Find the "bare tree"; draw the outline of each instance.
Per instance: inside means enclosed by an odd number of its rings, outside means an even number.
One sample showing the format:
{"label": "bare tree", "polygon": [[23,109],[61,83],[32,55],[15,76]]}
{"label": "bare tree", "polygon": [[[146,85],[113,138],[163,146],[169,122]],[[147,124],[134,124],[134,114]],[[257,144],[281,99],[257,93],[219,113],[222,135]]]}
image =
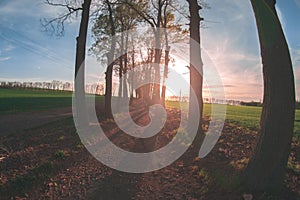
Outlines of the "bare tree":
{"label": "bare tree", "polygon": [[[85,99],[85,81],[84,77],[85,67],[86,43],[87,34],[89,19],[91,0],[84,0],[84,1],[81,7],[77,7],[77,1],[65,1],[65,3],[54,3],[56,1],[46,0],[46,3],[52,6],[57,6],[66,8],[67,12],[51,20],[44,19],[42,22],[43,27],[48,31],[56,31],[57,35],[63,35],[64,31],[64,24],[68,19],[72,18],[73,14],[81,10],[81,18],[78,37],[76,38],[77,42],[76,47],[75,74],[75,101],[77,109],[77,114],[80,113],[86,114]],[[81,122],[85,125],[87,122]],[[80,77],[76,77],[79,75],[80,73]]]}
{"label": "bare tree", "polygon": [[108,64],[106,72],[106,80],[105,99],[105,113],[107,117],[112,117],[111,103],[112,99],[112,77],[114,61],[114,55],[116,44],[116,38],[114,37],[116,33],[115,23],[114,20],[113,13],[113,9],[110,1],[109,0],[105,0],[105,3],[107,7],[107,9],[109,13],[109,21],[111,34],[112,38],[111,41],[110,50],[108,54],[107,55],[107,60]]}
{"label": "bare tree", "polygon": [[[202,136],[201,126],[201,122],[203,110],[203,99],[202,95],[203,83],[203,64],[201,55],[200,34],[200,22],[204,19],[200,17],[199,10],[202,9],[197,0],[186,0],[189,4],[190,20],[190,64],[189,68],[190,70],[190,90],[189,113],[189,122],[188,127],[194,126],[197,122],[199,126],[198,132],[192,144],[193,148],[192,152],[196,154],[196,153],[200,148]],[[198,105],[200,113],[197,113],[196,109],[194,109],[194,105]],[[194,92],[196,96],[196,103],[192,97],[192,92]],[[199,121],[195,122],[193,119],[195,119],[200,115]]]}
{"label": "bare tree", "polygon": [[165,54],[164,71],[162,85],[161,99],[161,103],[164,107],[165,105],[166,85],[166,80],[168,77],[168,67],[170,59],[169,58],[169,54],[170,50],[168,34],[166,28],[167,30],[168,23],[170,20],[170,16],[173,16],[174,19],[174,17],[175,16],[170,13],[168,13],[168,7],[170,2],[166,1],[165,7],[164,7],[163,11],[164,15],[162,24],[163,24],[165,40]]}

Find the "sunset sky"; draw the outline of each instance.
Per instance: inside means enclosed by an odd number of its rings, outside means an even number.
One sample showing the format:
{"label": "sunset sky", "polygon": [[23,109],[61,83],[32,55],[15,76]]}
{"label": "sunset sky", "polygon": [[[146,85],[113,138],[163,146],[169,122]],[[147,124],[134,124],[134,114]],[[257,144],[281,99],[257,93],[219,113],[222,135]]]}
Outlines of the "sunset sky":
{"label": "sunset sky", "polygon": [[[49,81],[53,80],[72,81],[75,56],[75,39],[78,33],[79,23],[79,17],[66,25],[64,37],[58,37],[52,36],[42,31],[40,19],[45,18],[53,18],[63,10],[45,5],[43,0],[0,0],[0,81]],[[206,63],[204,58],[204,68],[214,66],[222,80],[227,99],[246,100],[254,100],[258,101],[262,99],[262,71],[258,40],[254,17],[250,3],[250,0],[210,0],[209,3],[211,9],[200,11],[205,20],[205,28],[201,29],[202,48],[209,60]],[[299,99],[300,93],[300,0],[277,0],[277,11],[281,21],[288,42],[293,63],[296,81],[297,97]],[[98,67],[97,63],[91,58],[87,66]],[[90,77],[96,76],[92,69],[87,71]],[[97,73],[103,74],[104,69],[98,69]],[[91,39],[91,33],[89,33],[89,46]],[[181,72],[187,71],[182,69]],[[180,85],[178,87],[180,91]]]}

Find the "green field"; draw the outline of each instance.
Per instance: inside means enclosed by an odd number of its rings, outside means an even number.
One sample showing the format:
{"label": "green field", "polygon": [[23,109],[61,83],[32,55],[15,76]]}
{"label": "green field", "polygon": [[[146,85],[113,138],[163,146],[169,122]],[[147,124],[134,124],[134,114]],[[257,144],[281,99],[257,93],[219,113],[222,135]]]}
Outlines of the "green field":
{"label": "green field", "polygon": [[[261,111],[261,107],[247,106],[235,106],[227,105],[226,116],[226,122],[231,123],[250,129],[257,129],[259,128],[259,124]],[[294,131],[296,137],[300,138],[300,110],[296,110],[295,120]],[[211,105],[209,104],[204,104],[204,115],[209,116],[210,116],[211,109]],[[169,107],[175,107],[179,108],[179,103],[177,102],[168,102],[167,100],[166,105]],[[187,110],[188,108],[188,103],[182,103],[183,110]],[[219,105],[215,105],[213,106],[217,106]]]}
{"label": "green field", "polygon": [[[54,109],[63,108],[72,106],[72,96],[73,92],[65,91],[42,90],[22,89],[8,89],[0,88],[0,114],[11,114],[23,112],[36,111]],[[104,100],[104,96],[96,96],[96,102],[100,102]]]}
{"label": "green field", "polygon": [[[23,112],[43,110],[58,108],[68,107],[72,106],[72,92],[52,91],[33,90],[15,89],[6,89],[0,88],[0,114],[7,114]],[[226,114],[226,122],[232,123],[251,129],[257,129],[259,126],[259,122],[261,110],[261,107],[241,106],[229,106],[228,104]],[[300,137],[300,110],[296,110],[295,125],[294,131],[297,136]],[[206,103],[204,106],[204,115],[210,116],[211,105]],[[166,104],[167,107],[172,107],[179,108],[178,102],[173,102],[167,101]],[[188,103],[183,103],[183,109],[187,111]],[[103,101],[103,97],[97,97],[98,101]]]}
{"label": "green field", "polygon": [[48,97],[48,98],[52,97],[53,98],[72,97],[72,92],[67,91],[63,91],[45,90],[41,90],[35,89],[37,90],[29,89],[12,89],[0,88],[0,98],[31,98],[43,98]]}
{"label": "green field", "polygon": [[68,107],[72,105],[72,92],[48,91],[50,90],[41,91],[43,90],[7,89],[0,88],[0,114],[9,114],[22,112],[42,110],[57,108]]}

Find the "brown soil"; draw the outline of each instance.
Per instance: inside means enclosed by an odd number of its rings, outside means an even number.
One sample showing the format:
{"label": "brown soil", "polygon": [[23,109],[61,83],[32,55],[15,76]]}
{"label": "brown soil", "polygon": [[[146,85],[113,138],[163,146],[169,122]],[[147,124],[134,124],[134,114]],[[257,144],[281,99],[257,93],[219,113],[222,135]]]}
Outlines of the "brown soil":
{"label": "brown soil", "polygon": [[[188,151],[184,156],[169,166],[157,171],[141,174],[132,174],[117,171],[105,166],[90,155],[81,143],[71,118],[69,118],[32,129],[18,132],[18,134],[2,136],[0,142],[1,147],[0,154],[0,199],[138,199],[244,199],[247,192],[240,187],[239,176],[251,157],[257,136],[257,131],[247,129],[231,124],[225,124],[221,137],[211,153],[207,157],[200,159],[191,156]],[[100,123],[110,140],[124,149],[137,152],[145,152],[162,147],[172,138],[178,127],[180,111],[173,109],[168,109],[168,120],[160,134],[152,140],[139,140],[122,133],[111,119],[105,119],[99,116]],[[300,187],[299,183],[300,175],[300,143],[295,140],[292,144],[292,150],[286,178],[286,190],[276,196],[272,196],[265,193],[247,194],[257,199],[300,199]],[[133,119],[139,124],[147,124],[149,120],[148,113],[140,101],[132,112]],[[206,119],[203,128],[207,128],[208,119]]]}
{"label": "brown soil", "polygon": [[71,106],[66,108],[54,109],[36,112],[28,112],[13,114],[4,115],[0,115],[0,136],[2,136],[6,135],[34,127],[43,125],[44,124],[64,118],[72,116],[72,110]]}

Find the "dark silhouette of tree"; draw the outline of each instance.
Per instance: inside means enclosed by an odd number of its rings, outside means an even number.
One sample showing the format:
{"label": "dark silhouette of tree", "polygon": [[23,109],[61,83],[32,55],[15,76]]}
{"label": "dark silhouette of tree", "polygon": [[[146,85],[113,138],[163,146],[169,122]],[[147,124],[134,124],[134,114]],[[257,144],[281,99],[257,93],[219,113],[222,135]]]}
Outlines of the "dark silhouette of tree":
{"label": "dark silhouette of tree", "polygon": [[[197,0],[186,0],[189,4],[190,20],[190,36],[191,40],[190,45],[190,67],[189,65],[190,73],[190,97],[193,90],[197,98],[194,103],[194,99],[190,98],[189,104],[189,122],[188,127],[192,126],[196,123],[200,124],[199,125],[198,132],[193,142],[192,147],[192,152],[193,154],[199,151],[201,143],[202,138],[201,125],[201,121],[203,110],[203,99],[202,95],[203,79],[202,72],[203,68],[203,64],[201,55],[200,36],[200,22],[204,19],[200,17],[199,10],[202,9]],[[195,108],[194,110],[194,105],[197,105],[198,104],[200,113],[199,114]],[[192,120],[197,118],[193,116],[200,116],[200,121]]]}
{"label": "dark silhouette of tree", "polygon": [[[42,24],[46,31],[51,32],[56,32],[57,35],[62,36],[64,32],[64,23],[69,19],[71,19],[73,14],[81,10],[81,18],[78,37],[76,39],[77,42],[76,45],[75,73],[74,75],[75,83],[75,101],[76,105],[77,113],[82,113],[87,117],[86,113],[85,100],[85,81],[84,77],[85,71],[86,42],[87,34],[89,19],[91,0],[84,0],[82,7],[76,7],[76,1],[65,1],[65,3],[56,3],[55,1],[47,0],[46,1],[47,4],[52,6],[65,7],[67,10],[67,12],[57,17],[50,20],[43,19]],[[85,126],[86,122],[80,122]],[[80,74],[79,78],[76,76]]]}
{"label": "dark silhouette of tree", "polygon": [[[82,5],[82,14],[80,23],[79,34],[77,38],[76,51],[75,72],[75,98],[76,104],[77,114],[80,113],[84,114],[86,120],[87,120],[86,106],[85,97],[83,94],[85,94],[85,80],[84,76],[85,72],[85,65],[86,49],[87,29],[88,31],[89,16],[91,1],[92,0],[84,0],[83,4]],[[87,125],[87,121],[83,121],[82,120],[83,125]],[[78,78],[77,76],[80,72],[80,76]]]}
{"label": "dark silhouette of tree", "polygon": [[170,58],[169,57],[170,50],[169,41],[167,30],[168,22],[174,19],[174,15],[167,11],[170,2],[166,1],[166,4],[163,10],[163,16],[162,25],[164,29],[165,43],[165,50],[164,67],[164,71],[162,85],[161,99],[161,103],[164,107],[165,106],[165,102],[166,86],[166,80],[168,77],[168,71]]}
{"label": "dark silhouette of tree", "polygon": [[[75,73],[75,79],[80,70],[83,70],[82,71],[84,75],[85,65],[85,61],[86,45],[87,29],[88,31],[89,16],[91,1],[92,0],[85,0],[82,5],[82,11],[78,37],[76,39],[77,43],[76,44],[76,54]],[[78,81],[79,85],[75,83],[75,88],[77,89],[81,88],[80,89],[84,94],[84,77],[83,75],[82,80]]]}
{"label": "dark silhouette of tree", "polygon": [[112,6],[109,0],[105,0],[105,3],[107,7],[107,9],[109,13],[109,21],[111,34],[112,38],[111,41],[110,50],[108,54],[107,55],[107,60],[108,64],[106,72],[106,80],[105,99],[105,113],[107,117],[112,117],[111,103],[112,99],[112,79],[114,55],[116,44],[116,38],[114,37],[116,33],[115,20],[114,22],[113,11]]}
{"label": "dark silhouette of tree", "polygon": [[244,174],[243,180],[248,188],[255,190],[267,191],[272,192],[282,188],[285,176],[287,163],[289,155],[293,131],[295,108],[295,93],[294,78],[291,60],[287,43],[279,20],[275,8],[276,0],[251,0],[252,7],[255,15],[259,38],[263,68],[264,86],[264,95],[263,106],[260,123],[260,130],[258,142],[254,154],[247,167]]}

